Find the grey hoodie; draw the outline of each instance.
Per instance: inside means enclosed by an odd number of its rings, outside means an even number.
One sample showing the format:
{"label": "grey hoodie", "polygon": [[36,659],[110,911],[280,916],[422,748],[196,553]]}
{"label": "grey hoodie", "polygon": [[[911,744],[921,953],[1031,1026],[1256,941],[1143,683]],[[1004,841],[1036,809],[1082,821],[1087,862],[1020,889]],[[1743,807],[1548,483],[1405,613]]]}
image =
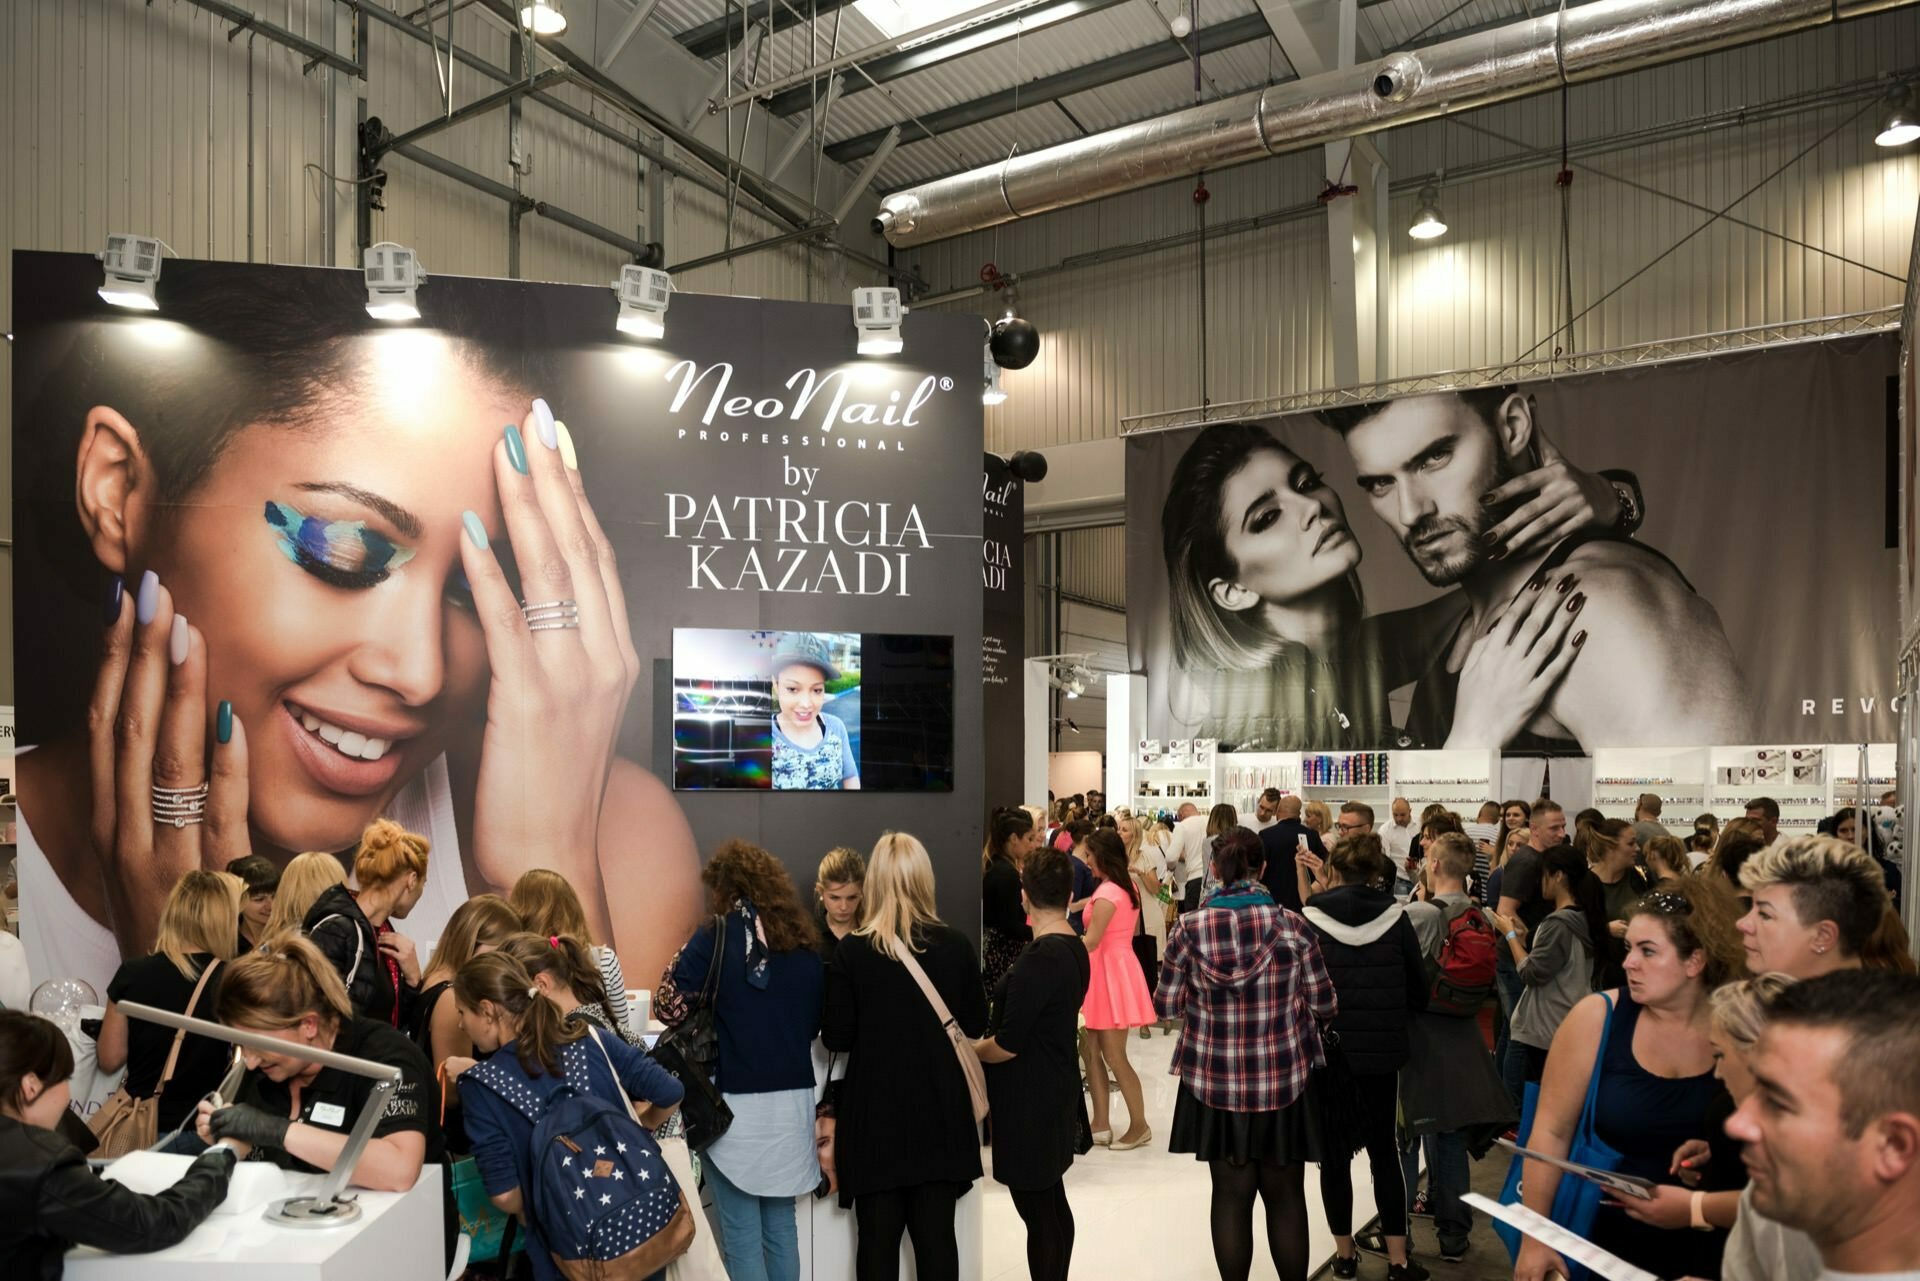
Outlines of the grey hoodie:
{"label": "grey hoodie", "polygon": [[1533,934],[1531,952],[1517,970],[1525,987],[1511,1019],[1510,1038],[1537,1049],[1548,1049],[1559,1026],[1577,1002],[1594,991],[1592,979],[1593,949],[1584,913],[1576,906],[1550,912]]}

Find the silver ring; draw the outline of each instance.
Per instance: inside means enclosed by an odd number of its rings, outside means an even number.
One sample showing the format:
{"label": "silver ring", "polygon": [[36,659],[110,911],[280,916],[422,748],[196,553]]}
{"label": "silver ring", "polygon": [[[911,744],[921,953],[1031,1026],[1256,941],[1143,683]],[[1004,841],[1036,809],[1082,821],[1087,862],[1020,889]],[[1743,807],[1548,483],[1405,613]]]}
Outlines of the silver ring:
{"label": "silver ring", "polygon": [[579,620],[576,617],[564,620],[530,623],[526,629],[531,632],[551,630],[576,630],[580,628]]}
{"label": "silver ring", "polygon": [[522,602],[521,611],[529,631],[566,630],[579,628],[579,613],[576,601],[568,599],[534,603]]}
{"label": "silver ring", "polygon": [[210,785],[204,782],[195,786],[183,788],[167,788],[154,785],[150,787],[152,819],[156,825],[169,826],[179,829],[204,822],[204,813]]}

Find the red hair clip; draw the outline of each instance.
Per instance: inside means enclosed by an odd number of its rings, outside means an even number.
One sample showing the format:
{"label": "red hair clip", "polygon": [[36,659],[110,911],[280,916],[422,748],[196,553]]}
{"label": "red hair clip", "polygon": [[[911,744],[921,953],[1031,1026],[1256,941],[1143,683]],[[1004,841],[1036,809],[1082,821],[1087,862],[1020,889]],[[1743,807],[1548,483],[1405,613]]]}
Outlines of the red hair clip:
{"label": "red hair clip", "polygon": [[549,944],[550,948],[557,949],[559,940],[557,935],[553,936],[549,936]]}

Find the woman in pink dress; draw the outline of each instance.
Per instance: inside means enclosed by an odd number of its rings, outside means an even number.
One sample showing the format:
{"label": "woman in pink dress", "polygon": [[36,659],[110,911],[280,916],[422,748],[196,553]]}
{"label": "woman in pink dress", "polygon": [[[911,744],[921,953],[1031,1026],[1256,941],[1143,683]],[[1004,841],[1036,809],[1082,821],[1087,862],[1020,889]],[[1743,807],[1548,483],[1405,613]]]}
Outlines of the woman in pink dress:
{"label": "woman in pink dress", "polygon": [[[1085,1056],[1091,1099],[1093,1141],[1119,1151],[1142,1147],[1152,1138],[1145,1116],[1141,1084],[1127,1057],[1129,1031],[1157,1021],[1152,999],[1131,943],[1141,912],[1123,840],[1114,829],[1098,829],[1086,837],[1087,861],[1100,880],[1086,910],[1085,942],[1090,955],[1090,981],[1082,1009],[1087,1031]],[[1118,1084],[1129,1114],[1130,1127],[1120,1138],[1113,1138],[1109,1118],[1108,1070]]]}

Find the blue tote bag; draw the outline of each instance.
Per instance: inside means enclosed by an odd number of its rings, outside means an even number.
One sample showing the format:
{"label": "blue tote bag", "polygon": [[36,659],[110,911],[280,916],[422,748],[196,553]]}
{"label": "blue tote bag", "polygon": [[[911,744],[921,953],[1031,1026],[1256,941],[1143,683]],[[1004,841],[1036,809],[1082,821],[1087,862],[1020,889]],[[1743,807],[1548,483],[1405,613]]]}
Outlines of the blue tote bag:
{"label": "blue tote bag", "polygon": [[[1569,1161],[1609,1171],[1618,1169],[1622,1155],[1595,1137],[1593,1126],[1597,1095],[1614,1013],[1614,1001],[1603,993],[1607,1013],[1579,1121],[1567,1153]],[[1589,1238],[1606,1191],[1592,1181],[1569,1174],[1562,1174],[1549,1218],[1555,1223],[1584,1238]],[[1526,1084],[1518,1134],[1520,1146],[1528,1146],[1538,1101],[1539,1083]],[[1518,1204],[1522,1202],[1521,1185],[1525,1158],[1515,1155],[1499,1200],[1503,1204]],[[1523,1234],[1505,1223],[1497,1222],[1493,1227],[1516,1260]],[[1568,1281],[1585,1281],[1590,1272],[1579,1264],[1570,1264],[1573,1274]]]}

